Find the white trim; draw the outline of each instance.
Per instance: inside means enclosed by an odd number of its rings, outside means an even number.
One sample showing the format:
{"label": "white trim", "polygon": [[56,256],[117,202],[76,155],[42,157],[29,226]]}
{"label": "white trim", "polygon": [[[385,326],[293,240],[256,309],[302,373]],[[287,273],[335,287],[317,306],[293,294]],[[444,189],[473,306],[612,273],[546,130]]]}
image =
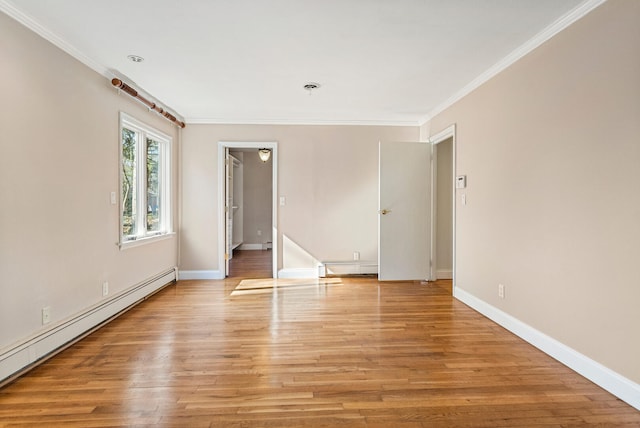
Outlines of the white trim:
{"label": "white trim", "polygon": [[456,128],[455,124],[454,124],[447,127],[441,131],[433,135],[428,138],[429,142],[434,143],[432,144],[437,144],[446,140],[453,137],[455,141],[455,134]]}
{"label": "white trim", "polygon": [[287,268],[285,269],[281,269],[277,274],[277,278],[288,278],[301,279],[318,278],[318,268]]}
{"label": "white trim", "polygon": [[605,2],[607,0],[586,0],[568,13],[558,19],[539,33],[502,59],[459,90],[446,100],[434,108],[424,117],[419,121],[422,126],[431,119],[445,110],[461,99],[504,70],[580,19]]}
{"label": "white trim", "polygon": [[454,291],[454,297],[539,349],[637,409],[640,410],[640,385],[628,379],[551,337],[539,331],[508,314],[461,289],[457,288]]}
{"label": "white trim", "polygon": [[[457,164],[457,148],[456,125],[452,124],[441,131],[429,137],[428,140],[434,144],[434,145],[442,142],[450,138],[452,139],[452,174],[454,178],[457,174],[456,166]],[[455,294],[456,286],[456,256],[457,252],[456,243],[456,221],[457,193],[454,185],[453,193],[452,210],[452,241],[452,269],[451,273],[452,285],[452,289]],[[432,216],[432,230],[435,230],[435,222]],[[435,241],[435,235],[432,235],[432,240]],[[433,264],[435,267],[435,257]]]}
{"label": "white trim", "polygon": [[[127,77],[115,70],[109,68],[85,54],[59,35],[47,28],[31,16],[27,14],[6,0],[0,0],[0,10],[24,26],[94,71],[110,80],[115,77],[128,83],[135,85],[140,95],[164,105],[166,110],[170,110],[178,119],[184,121],[184,118],[173,109],[165,103],[161,102],[136,84]],[[159,114],[154,110],[155,113]]]}
{"label": "white trim", "polygon": [[120,243],[117,244],[122,251],[127,250],[127,249],[144,245],[154,242],[166,240],[172,238],[176,236],[176,232],[169,232],[155,235],[147,236],[133,240]]}
{"label": "white trim", "polygon": [[263,250],[264,246],[264,244],[258,244],[252,243],[254,244],[248,243],[243,243],[237,248],[240,250]]}
{"label": "white trim", "polygon": [[225,225],[225,197],[224,199],[226,181],[225,172],[225,148],[266,148],[271,149],[272,175],[272,256],[273,260],[272,273],[272,278],[277,278],[278,246],[278,189],[277,185],[278,181],[278,143],[273,141],[269,142],[240,142],[218,141],[218,161],[217,165],[218,177],[218,206],[217,210],[218,218],[218,269],[222,274],[222,278],[226,277],[225,266],[225,238],[226,234]]}
{"label": "white trim", "polygon": [[224,279],[224,274],[219,270],[180,270],[178,275],[180,280],[215,280]]}
{"label": "white trim", "polygon": [[448,270],[442,269],[440,270],[436,270],[436,279],[453,279],[453,272],[452,270]]}
{"label": "white trim", "polygon": [[430,160],[429,158],[431,175],[430,188],[430,213],[429,217],[430,225],[430,245],[429,276],[428,280],[433,281],[437,279],[436,269],[437,261],[437,152],[435,149],[435,143],[429,141],[426,143],[430,144]]}
{"label": "white trim", "polygon": [[[119,151],[119,228],[120,232],[119,245],[121,250],[168,238],[173,232],[173,216],[174,202],[172,198],[172,187],[174,171],[172,167],[173,149],[173,138],[123,111],[119,111],[119,134],[120,138]],[[132,235],[135,239],[125,240],[122,234],[123,228],[122,202],[123,190],[123,155],[122,151],[123,143],[122,131],[125,127],[137,134],[136,150],[135,179],[137,200],[136,201],[136,231]],[[159,143],[159,165],[160,209],[160,232],[147,233],[146,224],[148,203],[147,198],[147,182],[141,178],[146,176],[146,162],[139,162],[147,157],[145,139],[150,138]]]}
{"label": "white trim", "polygon": [[109,69],[83,53],[60,36],[47,28],[31,16],[20,10],[6,0],[0,0],[0,10],[15,20],[76,59],[96,72],[106,77],[111,78],[112,73],[110,73]]}
{"label": "white trim", "polygon": [[[181,118],[188,124],[258,124],[281,125],[350,125],[373,126],[420,126],[447,108],[548,40],[605,2],[607,0],[587,0],[563,16],[480,75],[442,103],[430,111],[428,115],[412,120],[363,120],[299,119],[252,119],[230,118]],[[17,8],[6,0],[0,0],[0,10],[98,73],[110,79],[114,77],[122,78],[122,76],[86,55],[61,37],[44,26],[32,17]],[[151,95],[140,89],[147,95]]]}
{"label": "white trim", "polygon": [[217,124],[250,125],[331,125],[338,126],[342,125],[365,126],[418,126],[422,123],[419,119],[413,120],[363,120],[315,119],[265,119],[219,118],[185,118],[185,124]]}
{"label": "white trim", "polygon": [[20,373],[24,370],[74,342],[139,302],[176,279],[174,267],[129,288],[69,318],[56,323],[49,328],[0,351],[0,383]]}

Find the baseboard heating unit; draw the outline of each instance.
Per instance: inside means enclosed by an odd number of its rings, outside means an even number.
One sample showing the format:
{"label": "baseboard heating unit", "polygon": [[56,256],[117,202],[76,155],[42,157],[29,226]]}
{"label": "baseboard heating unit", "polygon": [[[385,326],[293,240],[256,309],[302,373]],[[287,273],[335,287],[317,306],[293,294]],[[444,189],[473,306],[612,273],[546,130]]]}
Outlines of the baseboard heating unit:
{"label": "baseboard heating unit", "polygon": [[378,267],[377,262],[369,261],[321,261],[318,267],[318,277],[322,278],[333,275],[337,276],[360,275],[372,275],[378,273]]}
{"label": "baseboard heating unit", "polygon": [[135,285],[124,291],[70,318],[61,321],[50,328],[0,351],[0,386],[6,384],[36,365],[44,361],[97,329],[167,285],[177,280],[176,268],[166,271]]}

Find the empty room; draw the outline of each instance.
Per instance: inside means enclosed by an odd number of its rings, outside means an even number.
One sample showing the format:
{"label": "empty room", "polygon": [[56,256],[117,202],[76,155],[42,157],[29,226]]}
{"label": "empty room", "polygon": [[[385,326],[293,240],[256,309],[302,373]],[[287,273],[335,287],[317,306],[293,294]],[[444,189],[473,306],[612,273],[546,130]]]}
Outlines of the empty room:
{"label": "empty room", "polygon": [[635,0],[329,0],[152,1],[0,0],[0,354],[0,426],[423,427],[640,426],[640,277],[636,264],[640,257],[640,4]]}

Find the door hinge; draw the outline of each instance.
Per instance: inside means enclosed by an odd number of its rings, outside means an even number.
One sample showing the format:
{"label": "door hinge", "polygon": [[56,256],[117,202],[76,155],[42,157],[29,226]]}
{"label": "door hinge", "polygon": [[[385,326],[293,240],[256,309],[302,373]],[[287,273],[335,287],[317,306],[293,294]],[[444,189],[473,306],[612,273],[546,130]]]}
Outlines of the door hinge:
{"label": "door hinge", "polygon": [[225,256],[225,260],[229,260],[229,254],[227,253],[225,253],[224,258]]}

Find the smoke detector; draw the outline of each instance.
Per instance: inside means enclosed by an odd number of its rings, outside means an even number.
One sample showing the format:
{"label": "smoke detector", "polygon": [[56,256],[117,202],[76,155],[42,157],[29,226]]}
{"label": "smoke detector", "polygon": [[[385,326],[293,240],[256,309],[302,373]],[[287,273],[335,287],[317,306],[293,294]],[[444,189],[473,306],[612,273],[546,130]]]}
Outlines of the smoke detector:
{"label": "smoke detector", "polygon": [[309,92],[309,95],[311,95],[312,91],[316,89],[320,88],[321,85],[318,83],[313,82],[309,82],[304,85],[303,88]]}
{"label": "smoke detector", "polygon": [[144,58],[140,56],[136,55],[128,55],[127,58],[131,61],[137,63],[143,62],[144,60]]}

